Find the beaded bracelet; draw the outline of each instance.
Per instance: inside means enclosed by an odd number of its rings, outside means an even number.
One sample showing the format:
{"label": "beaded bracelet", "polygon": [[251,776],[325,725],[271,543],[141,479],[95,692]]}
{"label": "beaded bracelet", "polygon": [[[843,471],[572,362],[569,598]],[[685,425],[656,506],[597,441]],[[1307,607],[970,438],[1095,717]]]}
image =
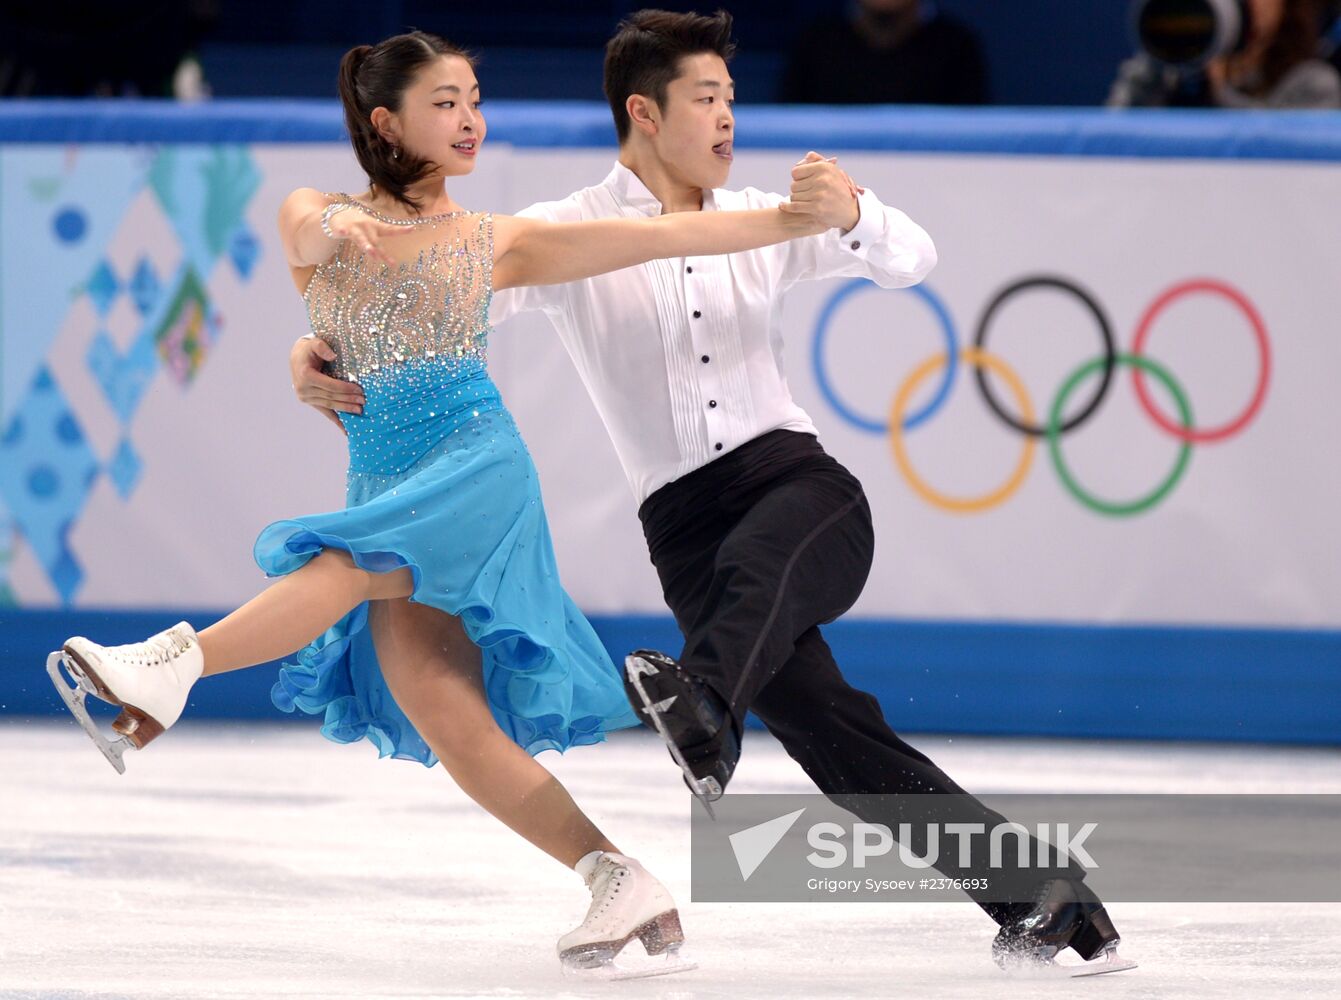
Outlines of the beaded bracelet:
{"label": "beaded bracelet", "polygon": [[333,240],[338,240],[344,238],[335,234],[330,225],[330,221],[333,215],[352,207],[346,202],[331,202],[323,211],[321,218],[321,228],[324,234],[329,238]]}

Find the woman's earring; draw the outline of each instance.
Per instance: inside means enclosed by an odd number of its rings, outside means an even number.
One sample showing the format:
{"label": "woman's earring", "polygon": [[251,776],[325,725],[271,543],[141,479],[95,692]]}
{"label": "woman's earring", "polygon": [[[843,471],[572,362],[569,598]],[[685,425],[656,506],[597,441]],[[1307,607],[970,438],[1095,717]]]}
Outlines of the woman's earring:
{"label": "woman's earring", "polygon": [[398,161],[401,155],[401,150],[399,146],[393,146],[392,151],[392,158]]}

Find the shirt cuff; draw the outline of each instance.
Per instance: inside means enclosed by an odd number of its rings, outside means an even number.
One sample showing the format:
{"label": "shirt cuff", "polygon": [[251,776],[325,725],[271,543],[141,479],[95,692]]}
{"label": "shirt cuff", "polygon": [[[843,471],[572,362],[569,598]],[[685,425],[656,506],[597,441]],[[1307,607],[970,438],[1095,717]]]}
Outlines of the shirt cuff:
{"label": "shirt cuff", "polygon": [[856,225],[845,234],[839,234],[838,238],[843,247],[850,252],[860,257],[865,258],[870,249],[883,233],[884,214],[882,205],[872,192],[868,190],[858,195],[859,219]]}

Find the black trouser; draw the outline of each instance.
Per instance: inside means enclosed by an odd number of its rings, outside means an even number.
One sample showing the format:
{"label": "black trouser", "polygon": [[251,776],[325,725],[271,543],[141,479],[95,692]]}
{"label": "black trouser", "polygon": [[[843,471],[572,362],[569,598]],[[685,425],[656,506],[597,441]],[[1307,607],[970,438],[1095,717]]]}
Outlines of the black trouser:
{"label": "black trouser", "polygon": [[[868,822],[887,824],[893,830],[905,820],[894,794],[956,793],[953,815],[938,814],[937,821],[984,823],[989,829],[1005,819],[970,797],[927,757],[901,740],[890,728],[875,697],[848,685],[818,627],[844,613],[860,595],[872,563],[874,540],[870,509],[860,483],[809,435],[776,430],[656,491],[639,509],[645,535],[667,601],[686,640],[680,661],[687,671],[708,683],[727,703],[739,732],[747,711],[753,711],[824,793]],[[953,878],[965,875],[944,850],[940,870]],[[1013,912],[1000,904],[981,904],[1000,923]]]}

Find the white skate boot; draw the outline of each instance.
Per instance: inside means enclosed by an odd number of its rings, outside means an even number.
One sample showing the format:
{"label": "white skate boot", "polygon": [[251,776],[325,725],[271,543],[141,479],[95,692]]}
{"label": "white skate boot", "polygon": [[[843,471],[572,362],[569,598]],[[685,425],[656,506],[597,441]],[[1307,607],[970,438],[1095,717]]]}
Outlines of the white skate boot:
{"label": "white skate boot", "polygon": [[[565,973],[613,979],[639,978],[688,971],[697,967],[679,954],[684,938],[675,904],[668,891],[635,860],[617,853],[605,852],[596,857],[584,877],[592,893],[592,904],[582,925],[562,937],[558,943],[559,958]],[[627,959],[617,963],[616,958],[636,936],[642,943],[650,960]]]}
{"label": "white skate boot", "polygon": [[[182,713],[190,687],[200,678],[203,668],[203,656],[195,630],[184,621],[140,643],[113,647],[101,646],[82,637],[69,638],[61,651],[49,655],[46,669],[59,694],[90,737],[119,773],[124,773],[123,753],[130,747],[141,749],[175,723]],[[111,726],[121,737],[109,741],[97,728],[84,703],[88,693],[123,709]],[[70,685],[62,675],[61,665],[76,684]]]}

